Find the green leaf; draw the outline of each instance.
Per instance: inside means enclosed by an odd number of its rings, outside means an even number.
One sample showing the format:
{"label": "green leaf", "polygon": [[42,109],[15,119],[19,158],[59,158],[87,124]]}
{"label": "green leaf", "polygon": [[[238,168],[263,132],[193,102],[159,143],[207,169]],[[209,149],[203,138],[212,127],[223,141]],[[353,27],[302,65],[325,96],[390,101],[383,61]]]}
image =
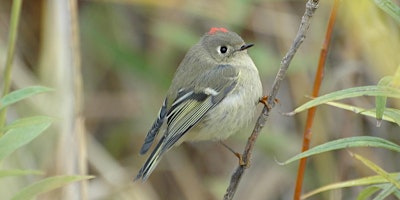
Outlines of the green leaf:
{"label": "green leaf", "polygon": [[14,176],[31,175],[42,175],[43,173],[42,171],[32,170],[25,170],[15,169],[11,169],[9,170],[0,170],[0,178],[1,178],[9,176]]}
{"label": "green leaf", "polygon": [[370,198],[368,197],[370,197],[378,191],[381,190],[381,192],[375,196],[374,200],[380,199],[384,199],[391,194],[392,194],[398,198],[399,200],[400,198],[400,190],[399,190],[391,184],[389,183],[386,183],[382,184],[378,184],[368,187],[361,191],[358,195],[357,200],[365,200]]}
{"label": "green leaf", "polygon": [[[359,114],[371,117],[375,117],[376,115],[376,110],[374,109],[367,109],[350,105],[336,102],[328,102],[325,104],[329,105],[346,110],[354,112],[358,114]],[[392,108],[385,108],[382,118],[383,120],[396,123],[400,126],[400,110]]]}
{"label": "green leaf", "polygon": [[400,23],[400,10],[399,6],[398,6],[390,0],[374,0],[375,4],[394,19],[399,23]]}
{"label": "green leaf", "polygon": [[392,108],[386,108],[384,112],[384,116],[383,118],[387,117],[391,119],[400,126],[400,110]]}
{"label": "green leaf", "polygon": [[[386,179],[379,175],[375,175],[375,176],[364,177],[362,178],[349,180],[347,181],[339,182],[323,186],[312,191],[308,192],[302,196],[302,200],[310,197],[316,194],[327,191],[337,189],[349,187],[359,186],[375,184],[383,183],[387,183],[388,182]],[[399,177],[400,173],[391,173],[390,176],[394,178]]]}
{"label": "green leaf", "polygon": [[372,186],[368,187],[362,190],[358,195],[356,200],[366,200],[375,193],[380,190],[380,188],[376,186]]}
{"label": "green leaf", "polygon": [[[385,110],[387,99],[387,97],[385,96],[376,96],[375,99],[376,112],[377,126],[379,127],[381,124],[382,118]],[[389,86],[393,77],[389,76],[386,76],[379,81],[378,86]]]}
{"label": "green leaf", "polygon": [[83,176],[68,175],[64,176],[56,176],[47,178],[37,182],[24,188],[15,195],[12,199],[13,200],[24,200],[31,199],[35,197],[40,194],[50,191],[54,189],[62,187],[70,183],[87,179],[93,178],[93,176]]}
{"label": "green leaf", "polygon": [[398,177],[393,177],[383,169],[371,161],[362,156],[361,155],[350,152],[349,152],[351,156],[362,162],[363,164],[372,170],[379,175],[384,178],[389,182],[395,186],[399,189],[400,189],[400,182],[397,180],[395,179]]}
{"label": "green leaf", "polygon": [[39,117],[31,118],[31,121],[23,119],[17,121],[13,123],[15,125],[19,123],[25,123],[27,126],[20,126],[13,128],[6,132],[7,133],[0,138],[0,161],[22,146],[28,143],[38,136],[51,125],[53,119],[49,117]]}
{"label": "green leaf", "polygon": [[4,132],[10,130],[10,129],[14,129],[21,128],[29,126],[34,126],[35,124],[39,124],[53,119],[51,118],[46,116],[42,116],[38,115],[40,116],[35,116],[18,119],[6,125],[5,127],[1,128],[0,127],[0,131]]}
{"label": "green leaf", "polygon": [[14,91],[1,98],[0,103],[0,110],[12,104],[27,98],[36,94],[46,92],[53,91],[53,89],[47,87],[39,86],[30,86],[32,87],[28,87]]}
{"label": "green leaf", "polygon": [[327,102],[339,100],[349,98],[363,96],[383,96],[396,98],[400,98],[400,90],[396,88],[384,86],[363,86],[361,87],[355,87],[333,92],[316,98],[304,104],[297,108],[292,112],[287,114],[289,115],[293,115],[295,114],[316,106],[327,103]]}
{"label": "green leaf", "polygon": [[387,199],[388,196],[394,193],[399,190],[393,185],[391,184],[385,184],[382,188],[382,190],[375,196],[374,200],[383,200]]}
{"label": "green leaf", "polygon": [[372,147],[385,148],[394,151],[400,152],[400,146],[387,140],[378,137],[364,136],[359,136],[357,137],[353,137],[340,139],[325,143],[314,147],[293,157],[282,163],[284,165],[288,164],[299,159],[322,153],[329,151],[348,148],[351,147]]}

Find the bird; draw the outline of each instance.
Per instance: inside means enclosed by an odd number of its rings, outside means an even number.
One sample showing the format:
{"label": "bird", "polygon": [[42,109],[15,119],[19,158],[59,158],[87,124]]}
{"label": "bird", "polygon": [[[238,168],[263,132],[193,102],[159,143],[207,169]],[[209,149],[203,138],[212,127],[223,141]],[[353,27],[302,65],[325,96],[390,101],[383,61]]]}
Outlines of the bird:
{"label": "bird", "polygon": [[202,141],[206,140],[217,141],[223,141],[253,120],[257,105],[262,94],[262,86],[258,70],[247,51],[254,44],[246,44],[242,38],[235,32],[229,31],[225,28],[213,27],[202,36],[198,43],[189,49],[176,71],[156,119],[148,132],[140,151],[141,155],[146,154],[155,141],[158,134],[162,132],[160,139],[134,179],[146,181],[166,152],[185,141]]}

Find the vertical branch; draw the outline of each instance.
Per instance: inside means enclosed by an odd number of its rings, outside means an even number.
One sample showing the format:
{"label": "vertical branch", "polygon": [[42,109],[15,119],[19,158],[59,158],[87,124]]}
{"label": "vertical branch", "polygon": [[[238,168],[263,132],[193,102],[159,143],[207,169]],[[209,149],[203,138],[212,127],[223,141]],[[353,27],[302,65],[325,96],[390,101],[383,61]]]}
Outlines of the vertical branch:
{"label": "vertical branch", "polygon": [[[78,13],[77,4],[76,0],[61,1],[45,0],[43,20],[42,49],[40,60],[40,75],[44,83],[56,89],[55,95],[46,103],[50,112],[47,114],[63,119],[54,124],[53,131],[57,136],[54,154],[55,160],[54,166],[51,166],[56,174],[86,174],[87,169],[86,162],[86,143],[84,121],[82,114],[82,88],[81,65],[79,42]],[[51,194],[49,199],[86,199],[86,182],[77,182],[62,188],[62,192],[58,191]]]}
{"label": "vertical branch", "polygon": [[[316,97],[319,95],[320,87],[321,86],[324,74],[324,68],[328,51],[334,24],[336,18],[337,10],[339,4],[339,0],[335,0],[333,6],[331,10],[330,17],[325,38],[320,54],[320,58],[318,63],[318,67],[315,78],[313,88],[312,97]],[[310,143],[312,137],[312,133],[311,129],[313,125],[313,122],[316,110],[316,107],[314,107],[309,109],[307,114],[306,125],[303,134],[303,139],[302,152],[303,152],[309,149]],[[294,199],[296,200],[300,199],[302,189],[302,185],[306,164],[307,158],[302,158],[300,161],[297,174],[296,186],[294,194]]]}
{"label": "vertical branch", "polygon": [[[289,50],[282,60],[280,68],[278,73],[275,79],[273,84],[272,89],[268,96],[267,106],[263,108],[262,112],[259,117],[251,135],[249,138],[244,151],[242,155],[242,158],[245,163],[249,162],[255,143],[260,132],[264,126],[268,118],[270,109],[274,107],[275,103],[275,99],[279,89],[280,85],[284,78],[289,67],[290,63],[298,49],[302,43],[306,36],[306,33],[310,25],[312,17],[319,4],[319,0],[309,0],[306,4],[306,10],[302,18],[300,26],[296,36]],[[230,184],[227,189],[223,199],[227,200],[232,199],[237,189],[238,185],[245,170],[245,166],[241,166],[239,165],[236,169],[231,178]]]}
{"label": "vertical branch", "polygon": [[[77,160],[78,164],[78,172],[81,176],[87,174],[87,148],[86,131],[84,122],[83,109],[83,86],[81,70],[81,61],[79,29],[78,10],[77,0],[69,0],[69,8],[71,19],[71,35],[72,47],[71,45],[72,56],[73,78],[71,82],[75,99],[74,114],[74,130],[76,141],[78,145]],[[88,181],[85,179],[78,183],[80,186],[80,199],[87,199]]]}
{"label": "vertical branch", "polygon": [[[12,6],[11,16],[10,23],[10,29],[8,43],[8,48],[5,67],[4,69],[2,97],[3,97],[8,94],[10,90],[11,80],[11,76],[12,68],[15,52],[15,47],[18,31],[18,27],[21,8],[22,4],[22,0],[14,0]],[[7,108],[5,108],[0,111],[0,127],[4,126],[6,122],[6,116]],[[3,131],[0,131],[0,136],[3,135]]]}

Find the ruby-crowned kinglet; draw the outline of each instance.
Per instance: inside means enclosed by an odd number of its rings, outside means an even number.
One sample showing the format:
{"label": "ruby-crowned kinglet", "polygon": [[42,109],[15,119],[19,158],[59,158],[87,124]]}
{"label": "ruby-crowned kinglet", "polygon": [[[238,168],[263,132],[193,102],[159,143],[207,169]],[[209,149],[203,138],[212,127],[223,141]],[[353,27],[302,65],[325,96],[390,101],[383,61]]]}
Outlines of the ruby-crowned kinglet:
{"label": "ruby-crowned kinglet", "polygon": [[246,44],[240,36],[223,28],[211,28],[209,32],[204,35],[197,44],[190,49],[179,66],[158,115],[146,137],[139,154],[146,154],[165,121],[166,127],[163,134],[155,148],[139,172],[135,179],[146,180],[155,168],[163,155],[175,145],[187,140],[223,140],[240,129],[253,119],[256,110],[256,106],[262,94],[262,87],[258,71],[246,50],[254,44]]}

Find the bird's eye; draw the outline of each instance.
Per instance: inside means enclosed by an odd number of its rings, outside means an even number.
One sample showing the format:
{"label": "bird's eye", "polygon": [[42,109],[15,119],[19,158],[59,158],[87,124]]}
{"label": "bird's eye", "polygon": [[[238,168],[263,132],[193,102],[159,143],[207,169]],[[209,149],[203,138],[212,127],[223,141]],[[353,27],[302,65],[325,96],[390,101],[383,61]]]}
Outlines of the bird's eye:
{"label": "bird's eye", "polygon": [[221,46],[219,50],[221,52],[219,53],[225,54],[227,52],[228,48],[225,46]]}

